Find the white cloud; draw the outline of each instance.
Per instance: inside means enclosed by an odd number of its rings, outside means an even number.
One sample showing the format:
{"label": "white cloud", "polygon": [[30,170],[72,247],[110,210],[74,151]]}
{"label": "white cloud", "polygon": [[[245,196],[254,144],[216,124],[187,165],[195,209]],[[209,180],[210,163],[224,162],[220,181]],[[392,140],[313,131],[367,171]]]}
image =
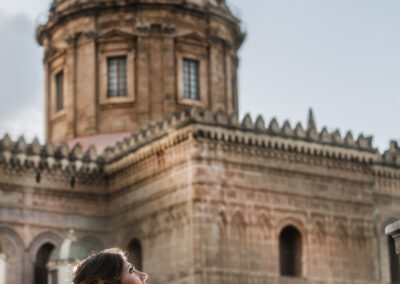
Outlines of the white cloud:
{"label": "white cloud", "polygon": [[38,107],[32,106],[27,106],[20,109],[17,114],[6,119],[0,122],[0,137],[4,136],[7,133],[14,140],[18,139],[21,135],[24,137],[26,142],[31,142],[36,136],[40,142],[44,143],[44,135],[43,131],[44,121],[44,114],[42,110]]}
{"label": "white cloud", "polygon": [[8,15],[3,11],[0,10],[0,37],[5,44],[0,44],[0,133],[9,132],[14,136],[22,134],[29,136],[43,136],[43,123],[38,122],[44,120],[39,117],[43,115],[44,83],[43,77],[42,51],[35,41],[34,36],[35,27],[33,21],[25,14]]}
{"label": "white cloud", "polygon": [[6,0],[0,2],[0,10],[3,10],[5,14],[11,15],[15,14],[22,13],[28,16],[31,20],[35,20],[42,15],[46,15],[51,1],[49,0]]}

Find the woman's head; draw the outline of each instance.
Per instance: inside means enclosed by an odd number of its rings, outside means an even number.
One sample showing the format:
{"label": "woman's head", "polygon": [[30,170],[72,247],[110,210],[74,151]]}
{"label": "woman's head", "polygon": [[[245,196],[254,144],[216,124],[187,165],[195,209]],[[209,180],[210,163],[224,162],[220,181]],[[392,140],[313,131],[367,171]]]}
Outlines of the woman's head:
{"label": "woman's head", "polygon": [[133,265],[129,263],[123,251],[116,248],[108,249],[95,253],[79,263],[75,268],[73,279],[73,284],[140,284],[144,283],[148,276],[144,273],[136,270]]}

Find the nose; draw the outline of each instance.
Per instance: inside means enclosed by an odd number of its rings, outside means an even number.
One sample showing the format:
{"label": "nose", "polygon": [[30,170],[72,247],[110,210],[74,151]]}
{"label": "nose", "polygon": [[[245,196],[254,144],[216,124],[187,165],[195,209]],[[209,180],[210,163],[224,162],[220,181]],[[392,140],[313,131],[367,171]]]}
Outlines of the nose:
{"label": "nose", "polygon": [[145,273],[140,271],[138,271],[139,276],[142,282],[146,281],[148,277],[149,276]]}

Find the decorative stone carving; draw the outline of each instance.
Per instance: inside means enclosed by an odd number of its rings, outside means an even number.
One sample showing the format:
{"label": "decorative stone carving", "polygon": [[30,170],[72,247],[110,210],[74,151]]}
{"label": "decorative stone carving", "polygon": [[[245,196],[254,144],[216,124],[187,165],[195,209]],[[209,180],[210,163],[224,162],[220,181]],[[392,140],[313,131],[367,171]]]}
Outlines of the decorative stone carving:
{"label": "decorative stone carving", "polygon": [[332,135],[333,144],[334,142],[336,145],[340,145],[344,142],[343,141],[341,137],[340,131],[339,130],[335,130]]}
{"label": "decorative stone carving", "polygon": [[280,132],[280,128],[278,123],[276,119],[277,118],[273,118],[270,123],[269,126],[269,130],[274,134],[278,134]]}
{"label": "decorative stone carving", "polygon": [[74,45],[76,42],[79,36],[78,34],[73,34],[75,35],[69,35],[65,37],[65,42],[69,45]]}
{"label": "decorative stone carving", "polygon": [[228,120],[224,112],[220,108],[220,111],[219,109],[215,116],[215,121],[219,124],[226,125],[228,122]]}
{"label": "decorative stone carving", "polygon": [[324,127],[321,132],[320,135],[320,139],[322,143],[330,143],[332,142],[332,138],[330,134],[328,132],[326,128],[327,127]]}
{"label": "decorative stone carving", "polygon": [[256,120],[255,125],[255,129],[262,131],[265,131],[266,130],[265,126],[265,123],[263,117],[260,115],[259,115]]}
{"label": "decorative stone carving", "polygon": [[254,128],[254,124],[253,123],[250,115],[248,114],[247,113],[242,122],[242,126],[247,129],[252,129]]}
{"label": "decorative stone carving", "polygon": [[355,145],[355,141],[354,141],[352,133],[350,131],[348,132],[347,133],[344,139],[345,145],[349,146],[350,147],[354,147]]}
{"label": "decorative stone carving", "polygon": [[293,135],[293,131],[289,121],[285,121],[282,127],[282,133],[284,136],[291,137]]}
{"label": "decorative stone carving", "polygon": [[176,29],[175,25],[171,24],[162,24],[161,29],[165,34],[173,34],[176,30]]}
{"label": "decorative stone carving", "polygon": [[149,33],[151,26],[151,24],[149,23],[137,23],[136,26],[136,30],[137,30],[139,34],[143,35],[147,35]]}
{"label": "decorative stone carving", "polygon": [[82,33],[84,34],[82,35],[84,35],[86,39],[95,39],[99,36],[99,32],[97,31],[86,31]]}
{"label": "decorative stone carving", "polygon": [[296,137],[304,139],[305,137],[306,139],[306,133],[303,128],[301,124],[302,123],[298,123],[295,128],[294,132]]}
{"label": "decorative stone carving", "polygon": [[317,131],[317,129],[314,116],[313,111],[310,107],[308,117],[307,131],[310,131],[312,129],[316,131]]}

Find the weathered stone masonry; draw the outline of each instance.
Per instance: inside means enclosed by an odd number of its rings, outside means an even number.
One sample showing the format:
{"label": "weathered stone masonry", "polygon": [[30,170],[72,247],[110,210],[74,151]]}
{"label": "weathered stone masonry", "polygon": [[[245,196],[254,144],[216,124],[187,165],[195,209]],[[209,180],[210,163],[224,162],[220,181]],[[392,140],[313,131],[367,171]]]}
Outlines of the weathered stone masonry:
{"label": "weathered stone masonry", "polygon": [[[254,120],[248,115],[238,121],[237,67],[239,63],[237,53],[245,37],[238,20],[223,0],[54,0],[48,21],[37,29],[36,38],[44,48],[44,65],[46,76],[46,143],[42,145],[37,140],[27,144],[23,137],[14,142],[7,136],[0,140],[0,268],[6,267],[5,283],[26,284],[46,284],[46,260],[53,248],[59,245],[72,227],[81,242],[94,251],[107,247],[117,246],[128,251],[150,276],[150,283],[198,284],[203,283],[229,284],[300,283],[394,283],[400,280],[400,268],[396,266],[384,230],[386,225],[400,218],[400,150],[396,141],[382,154],[372,147],[372,137],[353,137],[351,131],[342,136],[339,131],[318,130],[311,112],[306,128],[299,124],[293,127],[287,121],[280,125],[275,118],[267,126],[261,115]],[[126,92],[113,97],[109,92],[112,76],[108,60],[122,57],[126,66],[126,77],[122,76]],[[185,59],[196,63],[197,98],[185,96]],[[111,137],[128,137],[105,149],[100,151],[98,145]],[[85,143],[89,140],[96,144],[90,147]]]}
{"label": "weathered stone masonry", "polygon": [[[140,239],[143,246],[143,266],[152,276],[152,283],[170,282],[175,283],[299,283],[325,283],[331,279],[339,283],[353,283],[354,279],[361,283],[386,283],[388,276],[387,250],[384,237],[378,233],[396,212],[397,197],[376,184],[391,185],[398,182],[398,166],[386,158],[399,150],[394,146],[382,156],[372,148],[367,138],[359,137],[358,142],[338,144],[334,141],[321,143],[322,134],[311,128],[302,136],[294,133],[289,137],[285,134],[290,127],[276,127],[275,121],[266,129],[260,117],[255,124],[248,115],[239,125],[234,116],[228,118],[221,112],[214,114],[194,109],[190,112],[180,113],[137,134],[97,156],[92,148],[84,154],[78,145],[70,151],[65,145],[56,148],[49,144],[40,147],[36,142],[27,146],[22,139],[13,143],[7,136],[1,142],[1,209],[2,239],[15,260],[25,258],[25,271],[32,263],[31,252],[45,242],[59,243],[68,228],[74,227],[81,238],[93,239],[102,246],[126,246],[132,238]],[[296,227],[302,235],[302,278],[281,277],[279,271],[279,234],[287,224]],[[338,132],[328,136],[338,138]],[[19,277],[16,272],[8,277]]]}

